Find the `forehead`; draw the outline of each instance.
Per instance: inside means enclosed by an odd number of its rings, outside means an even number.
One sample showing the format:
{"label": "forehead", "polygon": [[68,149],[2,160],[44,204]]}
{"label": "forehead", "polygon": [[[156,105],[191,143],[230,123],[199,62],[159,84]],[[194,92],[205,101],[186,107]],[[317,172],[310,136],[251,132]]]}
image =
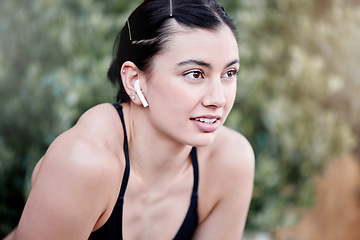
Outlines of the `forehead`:
{"label": "forehead", "polygon": [[214,65],[219,64],[220,66],[223,62],[227,63],[239,58],[238,53],[238,46],[234,35],[230,28],[226,25],[222,25],[215,30],[202,29],[198,28],[184,28],[177,24],[176,25],[173,32],[169,37],[169,39],[164,50],[154,58],[156,66],[157,62],[170,64],[168,63],[183,61],[189,59],[203,60]]}

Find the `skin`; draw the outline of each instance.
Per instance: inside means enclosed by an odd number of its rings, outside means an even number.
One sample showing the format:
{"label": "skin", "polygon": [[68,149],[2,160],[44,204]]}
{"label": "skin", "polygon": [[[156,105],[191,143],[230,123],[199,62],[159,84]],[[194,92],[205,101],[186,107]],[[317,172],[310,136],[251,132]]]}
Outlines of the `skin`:
{"label": "skin", "polygon": [[[199,224],[193,239],[240,239],[245,223],[252,192],[254,172],[254,157],[252,149],[247,140],[240,134],[222,125],[233,106],[236,90],[236,73],[239,67],[238,49],[236,41],[230,29],[225,25],[214,31],[195,29],[187,30],[176,24],[176,31],[164,52],[155,56],[153,60],[153,69],[150,75],[140,71],[132,62],[125,62],[121,70],[124,86],[129,95],[134,91],[133,82],[139,78],[142,91],[149,104],[149,108],[143,108],[138,97],[123,105],[126,129],[128,136],[131,167],[131,173],[125,196],[123,219],[123,234],[125,239],[172,239],[177,232],[185,216],[190,203],[190,198],[193,184],[193,170],[189,154],[192,146],[197,146],[200,176],[198,206]],[[61,135],[52,143],[44,156],[35,167],[32,180],[33,185],[16,232],[13,239],[87,239],[91,232],[100,228],[109,218],[118,196],[122,179],[125,161],[122,147],[124,135],[117,111],[109,104],[102,104],[92,108],[83,114],[75,126]],[[205,131],[194,119],[200,116],[217,117],[217,130]]]}

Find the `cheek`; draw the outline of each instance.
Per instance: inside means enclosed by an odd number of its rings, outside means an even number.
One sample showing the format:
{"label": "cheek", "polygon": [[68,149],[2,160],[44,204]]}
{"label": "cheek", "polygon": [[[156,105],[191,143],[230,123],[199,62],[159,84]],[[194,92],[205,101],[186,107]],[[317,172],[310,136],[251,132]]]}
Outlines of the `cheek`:
{"label": "cheek", "polygon": [[[194,105],[198,100],[199,93],[193,88],[180,83],[178,82],[182,80],[176,79],[153,79],[154,82],[151,85],[149,89],[148,96],[149,104],[153,103],[154,105],[157,104],[162,105],[171,110],[184,108],[188,108],[190,104]],[[154,81],[159,80],[156,82]]]}
{"label": "cheek", "polygon": [[227,104],[227,106],[229,110],[230,111],[233,106],[233,105],[235,101],[237,89],[236,87],[236,83],[235,83],[225,91],[225,96]]}
{"label": "cheek", "polygon": [[229,98],[232,103],[235,101],[236,95],[236,91],[237,93],[236,88],[236,84],[229,92]]}
{"label": "cheek", "polygon": [[159,104],[162,105],[166,105],[170,107],[174,102],[179,101],[177,100],[181,98],[181,92],[176,90],[174,87],[164,81],[162,81],[162,83],[163,84],[159,83],[152,84],[149,90],[148,94],[148,98],[149,102],[154,104],[155,105]]}
{"label": "cheek", "polygon": [[182,112],[184,98],[185,99],[184,92],[177,89],[173,86],[164,82],[162,84],[155,83],[150,86],[147,96],[149,104],[153,117],[158,117],[162,119],[167,119],[168,121],[170,117],[173,121],[171,117],[175,117],[175,114],[179,115],[180,112]]}

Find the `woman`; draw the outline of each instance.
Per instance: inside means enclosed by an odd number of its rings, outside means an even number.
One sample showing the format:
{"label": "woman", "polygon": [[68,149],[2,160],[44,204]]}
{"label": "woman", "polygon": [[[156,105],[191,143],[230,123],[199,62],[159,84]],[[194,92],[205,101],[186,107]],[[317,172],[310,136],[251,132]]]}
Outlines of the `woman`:
{"label": "woman", "polygon": [[13,239],[212,239],[240,239],[242,234],[252,193],[254,162],[253,149],[242,135],[222,126],[233,105],[236,93],[236,76],[239,69],[239,61],[235,27],[222,8],[212,0],[146,0],[132,13],[118,37],[117,53],[108,72],[109,79],[119,86],[118,100],[120,105],[103,104],[93,107],[82,115],[76,125],[56,139],[34,169],[32,180],[32,189]]}

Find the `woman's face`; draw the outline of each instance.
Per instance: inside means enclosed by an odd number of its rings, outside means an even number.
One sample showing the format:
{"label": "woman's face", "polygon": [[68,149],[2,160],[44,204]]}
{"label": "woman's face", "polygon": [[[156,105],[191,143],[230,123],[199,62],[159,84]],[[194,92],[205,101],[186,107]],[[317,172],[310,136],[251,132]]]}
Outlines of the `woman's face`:
{"label": "woman's face", "polygon": [[215,31],[199,29],[184,29],[178,25],[176,33],[172,35],[165,51],[158,55],[154,56],[151,75],[147,81],[145,95],[149,104],[149,120],[163,137],[172,139],[183,144],[195,146],[205,146],[212,143],[218,128],[222,126],[233,105],[236,93],[236,76],[239,66],[238,46],[235,38],[230,28],[224,25]]}

